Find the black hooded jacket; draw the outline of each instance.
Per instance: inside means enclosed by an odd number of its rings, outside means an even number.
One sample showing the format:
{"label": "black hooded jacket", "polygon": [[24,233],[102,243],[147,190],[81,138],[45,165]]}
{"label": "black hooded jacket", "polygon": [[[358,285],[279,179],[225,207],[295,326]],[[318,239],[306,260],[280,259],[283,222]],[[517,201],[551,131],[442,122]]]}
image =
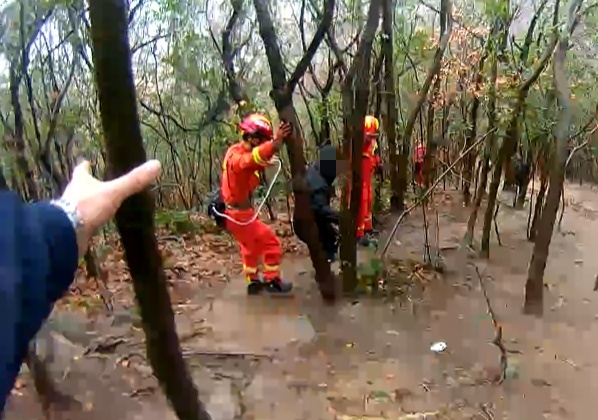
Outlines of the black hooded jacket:
{"label": "black hooded jacket", "polygon": [[517,153],[512,159],[515,169],[515,176],[517,184],[524,184],[529,177],[530,173],[530,165]]}
{"label": "black hooded jacket", "polygon": [[320,160],[312,165],[307,169],[306,178],[310,194],[312,211],[317,219],[325,219],[329,222],[339,224],[338,212],[330,206],[330,202],[333,195],[333,189],[332,185],[336,177],[336,147],[327,144],[320,149]]}

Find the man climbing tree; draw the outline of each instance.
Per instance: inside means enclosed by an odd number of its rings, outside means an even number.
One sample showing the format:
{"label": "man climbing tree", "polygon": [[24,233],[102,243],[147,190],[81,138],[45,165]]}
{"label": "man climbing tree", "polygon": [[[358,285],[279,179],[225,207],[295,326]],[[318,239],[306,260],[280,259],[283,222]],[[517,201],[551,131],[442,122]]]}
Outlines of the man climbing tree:
{"label": "man climbing tree", "polygon": [[375,170],[380,164],[380,160],[379,156],[376,152],[378,147],[376,139],[378,135],[380,125],[378,119],[371,115],[366,115],[364,122],[364,139],[362,151],[363,158],[362,161],[362,192],[357,222],[357,238],[361,246],[368,246],[370,242],[370,238],[376,234],[373,228],[372,217],[373,192],[372,185],[372,180]]}
{"label": "man climbing tree", "polygon": [[[320,240],[327,255],[328,262],[332,262],[335,260],[338,247],[338,234],[337,229],[333,226],[339,224],[339,213],[330,206],[330,202],[333,195],[333,184],[336,178],[337,172],[337,147],[330,145],[325,145],[320,150],[320,159],[309,167],[306,175],[306,179],[310,194],[311,204],[311,208],[313,212]],[[305,226],[305,222],[294,215],[293,219],[294,229],[298,237],[301,241],[306,242],[306,236],[305,232],[311,226]]]}
{"label": "man climbing tree", "polygon": [[527,187],[531,173],[531,165],[523,158],[519,152],[516,152],[513,158],[513,165],[515,173],[516,189],[516,193],[513,200],[513,207],[517,207],[522,208],[524,204],[527,191]]}
{"label": "man climbing tree", "polygon": [[[283,281],[280,272],[280,263],[282,252],[280,242],[272,230],[260,220],[252,204],[252,193],[260,184],[259,172],[269,165],[270,159],[280,150],[284,138],[291,134],[291,124],[281,123],[274,139],[272,123],[263,115],[254,113],[243,119],[239,126],[242,136],[241,141],[229,147],[223,160],[223,170],[221,180],[221,196],[224,206],[224,212],[216,215],[225,218],[225,225],[240,246],[244,272],[247,280],[247,293],[253,296],[264,290],[273,293],[289,293],[292,289],[292,283]],[[261,256],[263,260],[263,283],[258,274],[258,263]]]}

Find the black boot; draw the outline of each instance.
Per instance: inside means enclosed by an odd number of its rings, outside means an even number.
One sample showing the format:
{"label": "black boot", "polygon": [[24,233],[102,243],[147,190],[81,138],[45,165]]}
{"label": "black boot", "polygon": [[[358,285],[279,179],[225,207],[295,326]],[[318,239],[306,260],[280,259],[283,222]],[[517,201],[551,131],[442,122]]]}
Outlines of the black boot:
{"label": "black boot", "polygon": [[358,245],[365,247],[368,247],[370,244],[370,239],[366,236],[364,236],[358,239]]}
{"label": "black boot", "polygon": [[291,292],[293,288],[293,284],[291,282],[287,282],[277,277],[276,279],[265,282],[266,291],[273,294],[285,294]]}
{"label": "black boot", "polygon": [[250,295],[256,295],[260,293],[264,288],[265,284],[258,278],[259,279],[249,279],[247,285],[247,294]]}

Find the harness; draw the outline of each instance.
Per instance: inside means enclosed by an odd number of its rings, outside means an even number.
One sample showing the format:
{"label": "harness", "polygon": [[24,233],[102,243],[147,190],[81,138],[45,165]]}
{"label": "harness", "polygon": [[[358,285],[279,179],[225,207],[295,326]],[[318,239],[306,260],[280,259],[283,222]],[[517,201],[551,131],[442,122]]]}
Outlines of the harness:
{"label": "harness", "polygon": [[[225,213],[225,209],[220,206],[215,206],[211,208],[211,213],[219,218],[223,218],[240,226],[246,226],[254,222],[258,217],[272,191],[274,185],[282,169],[282,164],[281,159],[275,156],[269,161],[269,166],[276,164],[277,168],[276,172],[269,184],[267,191],[263,198],[257,207],[254,215],[248,221],[242,222]],[[224,204],[225,208],[236,210],[241,210],[251,208],[251,203],[249,199],[246,206],[245,203],[238,205]],[[225,158],[225,164],[227,164],[228,158],[228,154]]]}

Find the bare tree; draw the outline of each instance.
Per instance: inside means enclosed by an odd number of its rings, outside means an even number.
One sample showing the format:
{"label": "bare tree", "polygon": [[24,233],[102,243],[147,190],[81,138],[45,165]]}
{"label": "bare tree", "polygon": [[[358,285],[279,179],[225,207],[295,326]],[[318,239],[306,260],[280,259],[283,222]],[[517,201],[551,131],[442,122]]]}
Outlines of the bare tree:
{"label": "bare tree", "polygon": [[[155,235],[153,198],[147,190],[128,198],[117,211],[116,222],[125,252],[125,258],[129,267],[146,337],[147,354],[153,370],[180,420],[210,420],[210,416],[198,396],[198,392],[185,365],[175,327],[173,311]],[[131,65],[131,53],[128,37],[128,19],[125,0],[90,0],[91,31],[93,44],[93,54],[102,122],[105,138],[108,172],[111,177],[117,177],[129,171],[146,160],[137,111],[135,89]]]}
{"label": "bare tree", "polygon": [[[350,176],[345,178],[346,183],[343,189],[340,226],[342,240],[340,251],[340,255],[342,263],[343,285],[344,291],[353,292],[357,286],[356,263],[356,246],[355,235],[357,228],[357,215],[360,206],[362,190],[363,125],[369,101],[370,91],[370,79],[371,59],[374,39],[380,23],[382,0],[371,0],[365,28],[361,36],[359,47],[357,53],[345,78],[342,88],[342,93],[344,128],[344,159],[351,162]],[[350,184],[350,203],[349,200],[349,182]]]}
{"label": "bare tree", "polygon": [[389,159],[390,163],[389,167],[391,187],[392,192],[390,204],[392,209],[398,210],[403,206],[400,202],[400,192],[401,185],[399,181],[399,171],[398,173],[399,162],[397,150],[397,134],[396,130],[398,113],[396,97],[394,62],[393,27],[394,19],[394,0],[383,0],[382,9],[382,28],[383,32],[382,43],[382,52],[384,59],[384,88],[386,108],[386,117],[384,120],[384,128],[387,136]]}
{"label": "bare tree", "polygon": [[528,276],[525,288],[525,295],[524,312],[535,314],[543,314],[543,278],[549,252],[550,245],[562,192],[568,154],[568,142],[572,111],[570,95],[570,89],[565,64],[569,43],[570,36],[579,22],[580,12],[583,0],[572,0],[569,5],[568,16],[568,28],[562,33],[558,35],[558,43],[555,51],[553,68],[555,87],[558,96],[557,100],[561,110],[559,122],[555,130],[556,148],[556,156],[553,162],[550,173],[550,182],[546,199],[539,224],[538,232],[528,270]]}
{"label": "bare tree", "polygon": [[293,127],[293,134],[285,140],[290,162],[293,181],[293,191],[295,196],[296,216],[301,225],[312,227],[306,230],[306,242],[316,274],[316,278],[323,300],[334,300],[336,295],[336,288],[335,281],[325,254],[322,248],[311,207],[310,198],[305,179],[306,163],[303,147],[303,137],[298,129],[299,123],[293,101],[292,95],[296,87],[308,68],[332,21],[335,4],[335,0],[326,0],[322,19],[307,50],[288,79],[273,22],[268,7],[268,2],[264,0],[253,0],[259,26],[259,32],[262,39],[268,60],[272,82],[272,88],[270,95],[273,100],[279,115],[280,119],[291,123]]}
{"label": "bare tree", "polygon": [[[446,31],[442,34],[435,52],[433,60],[428,70],[426,78],[415,102],[415,106],[411,110],[407,119],[402,140],[401,151],[399,155],[399,180],[401,184],[400,193],[398,200],[400,207],[404,208],[404,195],[407,189],[407,181],[408,177],[407,168],[409,165],[409,160],[411,148],[411,143],[416,122],[424,104],[427,100],[428,94],[433,82],[440,71],[443,57],[449,42],[451,33],[451,27],[449,24]],[[443,0],[442,8],[447,14],[451,14],[451,7],[450,0]]]}

